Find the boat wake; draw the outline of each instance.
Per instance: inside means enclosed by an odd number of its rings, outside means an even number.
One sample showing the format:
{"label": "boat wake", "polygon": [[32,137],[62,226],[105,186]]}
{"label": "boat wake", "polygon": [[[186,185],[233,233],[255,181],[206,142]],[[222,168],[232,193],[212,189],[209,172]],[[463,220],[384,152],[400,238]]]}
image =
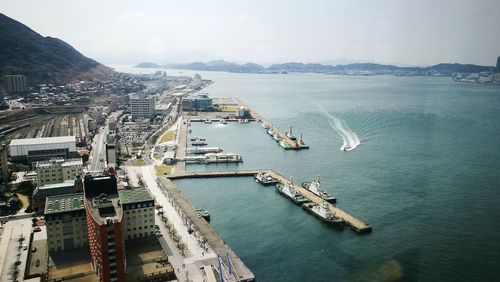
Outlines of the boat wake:
{"label": "boat wake", "polygon": [[322,111],[328,118],[328,121],[331,127],[340,135],[343,140],[343,144],[340,148],[341,151],[349,151],[353,150],[360,145],[360,140],[357,135],[349,128],[345,122],[335,117],[327,112],[323,108]]}

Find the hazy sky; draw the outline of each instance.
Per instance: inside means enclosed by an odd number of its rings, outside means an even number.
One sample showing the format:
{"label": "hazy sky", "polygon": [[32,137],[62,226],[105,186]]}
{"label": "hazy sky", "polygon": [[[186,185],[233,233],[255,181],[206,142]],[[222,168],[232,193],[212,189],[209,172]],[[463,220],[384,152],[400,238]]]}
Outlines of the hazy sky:
{"label": "hazy sky", "polygon": [[270,0],[234,1],[180,1],[117,1],[88,0],[82,1],[54,0],[48,1],[0,0],[0,12],[23,23],[45,36],[57,37],[67,42],[86,55],[105,63],[135,63],[143,61],[151,61],[159,63],[217,59],[241,62],[273,63],[290,61],[321,62],[345,58],[360,61],[391,63],[402,65],[429,65],[441,62],[452,62],[494,65],[500,53],[500,1],[466,1],[460,0],[444,1],[351,1],[347,0],[337,1],[274,1]]}

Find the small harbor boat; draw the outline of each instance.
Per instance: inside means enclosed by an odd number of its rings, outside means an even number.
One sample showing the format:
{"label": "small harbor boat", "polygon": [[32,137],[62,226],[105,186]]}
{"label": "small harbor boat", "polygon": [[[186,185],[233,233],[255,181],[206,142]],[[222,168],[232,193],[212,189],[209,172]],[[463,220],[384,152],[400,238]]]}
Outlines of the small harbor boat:
{"label": "small harbor boat", "polygon": [[283,184],[277,184],[275,187],[276,191],[293,201],[295,203],[299,205],[309,202],[309,200],[298,192],[295,189],[291,184],[285,184],[287,183]]}
{"label": "small harbor boat", "polygon": [[269,129],[269,126],[263,122],[262,121],[261,126],[265,129]]}
{"label": "small harbor boat", "polygon": [[193,146],[206,146],[207,144],[207,142],[206,141],[198,140],[194,140],[196,141],[192,141],[191,144]]}
{"label": "small harbor boat", "polygon": [[197,136],[190,138],[190,141],[206,141],[206,139],[198,136]]}
{"label": "small harbor boat", "polygon": [[219,122],[222,124],[227,124],[227,121],[223,119],[222,118]]}
{"label": "small harbor boat", "polygon": [[200,219],[201,217],[203,218],[207,221],[210,221],[210,215],[208,211],[204,209],[196,209],[197,215]]}
{"label": "small harbor boat", "polygon": [[243,159],[241,155],[233,153],[207,153],[206,155],[205,153],[205,158],[204,163],[208,164],[213,163],[238,163],[243,162]]}
{"label": "small harbor boat", "polygon": [[274,178],[268,174],[263,172],[255,175],[255,181],[263,185],[274,185],[278,183],[278,181]]}
{"label": "small harbor boat", "polygon": [[280,142],[284,139],[277,133],[276,132],[273,136],[273,139],[278,142]]}
{"label": "small harbor boat", "polygon": [[286,136],[292,140],[296,140],[297,139],[294,135],[292,130],[292,126],[290,126],[289,130],[286,134]]}
{"label": "small harbor boat", "polygon": [[311,203],[304,203],[302,206],[305,210],[309,212],[323,221],[327,223],[336,225],[340,224],[344,222],[341,218],[337,217],[331,210],[328,204],[326,203],[319,204],[313,203],[309,202]]}
{"label": "small harbor boat", "polygon": [[321,184],[319,176],[317,176],[316,180],[315,180],[311,182],[306,182],[302,183],[302,187],[309,190],[310,191],[324,200],[331,203],[335,203],[336,199],[332,194],[328,193],[322,184]]}
{"label": "small harbor boat", "polygon": [[272,128],[271,128],[267,130],[267,134],[271,135],[269,136],[274,136],[275,132]]}
{"label": "small harbor boat", "polygon": [[206,124],[212,124],[212,121],[209,119],[207,119],[203,122]]}

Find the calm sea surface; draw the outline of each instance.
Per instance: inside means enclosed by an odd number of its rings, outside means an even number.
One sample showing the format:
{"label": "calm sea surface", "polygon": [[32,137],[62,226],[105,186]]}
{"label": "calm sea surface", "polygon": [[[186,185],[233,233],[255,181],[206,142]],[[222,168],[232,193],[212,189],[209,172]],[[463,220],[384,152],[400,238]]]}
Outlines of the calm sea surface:
{"label": "calm sea surface", "polygon": [[[281,150],[258,123],[219,125],[192,124],[193,134],[207,138],[209,145],[223,147],[224,151],[243,154],[244,162],[238,165],[189,165],[187,170],[230,170],[260,168],[272,168],[297,182],[308,181],[320,174],[322,181],[337,198],[339,206],[373,226],[372,234],[359,235],[346,228],[341,231],[330,228],[275,192],[273,188],[260,186],[251,178],[229,179],[184,180],[176,182],[195,206],[208,209],[213,217],[211,222],[224,241],[229,244],[261,281],[390,281],[394,280],[417,281],[500,281],[500,112],[500,87],[456,83],[447,78],[378,76],[374,77],[352,77],[314,74],[262,75],[201,72],[202,77],[215,80],[215,84],[204,90],[215,97],[240,97],[282,130],[293,124],[296,133],[303,133],[304,140],[312,149],[298,152]],[[357,137],[361,143],[350,153],[338,150],[345,143],[354,143]],[[191,71],[166,70],[171,75],[193,75]],[[139,72],[131,69],[117,67],[118,70]]]}

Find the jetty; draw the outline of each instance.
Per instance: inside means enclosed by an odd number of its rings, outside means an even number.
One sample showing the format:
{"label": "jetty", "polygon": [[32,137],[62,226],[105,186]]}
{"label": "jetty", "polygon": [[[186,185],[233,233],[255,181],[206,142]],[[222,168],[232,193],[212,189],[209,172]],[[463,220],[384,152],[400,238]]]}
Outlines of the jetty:
{"label": "jetty", "polygon": [[[192,178],[203,178],[226,177],[244,177],[253,176],[259,173],[267,173],[277,180],[282,184],[290,184],[302,195],[312,202],[319,204],[326,202],[321,198],[308,190],[297,184],[292,182],[282,175],[271,169],[262,169],[260,170],[250,170],[228,171],[191,172],[183,172],[165,176],[168,180],[174,180]],[[372,231],[372,227],[364,222],[338,207],[334,204],[330,203],[326,203],[334,214],[338,217],[344,220],[344,221],[353,231],[360,233],[368,233]]]}
{"label": "jetty", "polygon": [[296,150],[309,149],[309,146],[304,144],[300,144],[300,142],[293,140],[286,135],[286,133],[275,126],[257,112],[250,107],[243,101],[239,99],[235,98],[239,105],[246,107],[250,112],[251,116],[255,119],[259,121],[264,125],[270,128],[272,128],[275,133],[283,139],[284,140],[280,142],[280,146],[287,150]]}

